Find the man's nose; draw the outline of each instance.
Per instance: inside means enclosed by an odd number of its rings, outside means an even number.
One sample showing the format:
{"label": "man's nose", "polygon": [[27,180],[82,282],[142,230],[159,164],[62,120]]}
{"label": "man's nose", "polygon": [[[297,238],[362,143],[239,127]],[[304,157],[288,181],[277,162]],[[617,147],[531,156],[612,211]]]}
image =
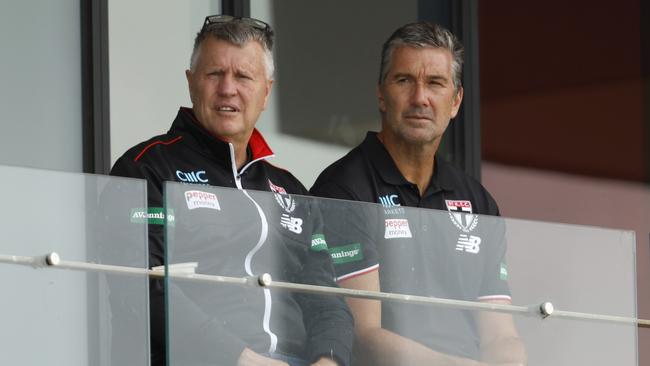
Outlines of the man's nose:
{"label": "man's nose", "polygon": [[412,103],[415,105],[420,106],[424,106],[428,105],[428,99],[426,86],[422,83],[418,82],[414,84],[414,88],[412,92]]}
{"label": "man's nose", "polygon": [[226,96],[232,96],[236,94],[237,88],[235,78],[231,75],[226,73],[219,81],[218,86],[218,90],[219,95]]}

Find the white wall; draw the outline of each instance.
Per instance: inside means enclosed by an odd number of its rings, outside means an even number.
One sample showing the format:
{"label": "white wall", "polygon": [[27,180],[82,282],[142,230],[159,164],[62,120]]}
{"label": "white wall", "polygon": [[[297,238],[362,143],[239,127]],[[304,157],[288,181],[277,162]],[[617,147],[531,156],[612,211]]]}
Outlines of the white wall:
{"label": "white wall", "polygon": [[201,27],[205,16],[220,13],[220,0],[196,0],[188,1],[166,0],[112,0],[108,2],[109,8],[109,61],[110,95],[111,145],[111,164],[129,148],[138,143],[168,130],[180,106],[191,106],[184,71],[188,68],[194,37]]}
{"label": "white wall", "polygon": [[0,110],[2,110],[0,142],[0,164],[4,164],[78,172],[82,172],[81,91],[81,45],[79,0],[27,0],[23,1],[0,1],[0,48],[2,52],[0,59]]}

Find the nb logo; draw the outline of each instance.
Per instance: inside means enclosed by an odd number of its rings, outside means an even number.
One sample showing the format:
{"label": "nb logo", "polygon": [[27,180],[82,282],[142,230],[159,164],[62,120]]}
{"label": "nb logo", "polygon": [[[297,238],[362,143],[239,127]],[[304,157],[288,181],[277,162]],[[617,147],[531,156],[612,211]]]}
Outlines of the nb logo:
{"label": "nb logo", "polygon": [[480,237],[471,235],[461,234],[459,237],[456,247],[456,251],[462,251],[470,253],[475,254],[479,253],[480,249],[480,245],[482,240]]}
{"label": "nb logo", "polygon": [[183,172],[177,169],[176,174],[176,175],[179,180],[183,182],[190,183],[208,183],[208,179],[204,177],[206,173],[207,172],[203,171]]}
{"label": "nb logo", "polygon": [[302,231],[302,226],[303,220],[299,218],[292,217],[286,214],[282,214],[281,217],[281,226],[299,235]]}

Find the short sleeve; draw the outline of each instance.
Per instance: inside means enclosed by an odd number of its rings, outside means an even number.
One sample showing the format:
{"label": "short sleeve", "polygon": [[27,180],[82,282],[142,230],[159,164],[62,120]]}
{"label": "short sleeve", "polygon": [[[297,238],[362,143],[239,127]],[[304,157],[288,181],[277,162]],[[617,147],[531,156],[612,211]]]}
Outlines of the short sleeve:
{"label": "short sleeve", "polygon": [[493,217],[494,223],[489,237],[487,257],[484,269],[483,279],[480,290],[478,300],[482,301],[493,300],[511,300],[511,295],[508,283],[508,271],[506,259],[506,252],[507,244],[505,232],[505,221],[500,217]]}
{"label": "short sleeve", "polygon": [[357,202],[358,198],[343,188],[335,184],[325,184],[313,188],[311,193],[318,196],[327,197],[319,200],[324,227],[323,230],[329,253],[334,264],[337,282],[378,269],[379,265],[376,243],[376,234],[382,230],[381,206],[363,202]]}

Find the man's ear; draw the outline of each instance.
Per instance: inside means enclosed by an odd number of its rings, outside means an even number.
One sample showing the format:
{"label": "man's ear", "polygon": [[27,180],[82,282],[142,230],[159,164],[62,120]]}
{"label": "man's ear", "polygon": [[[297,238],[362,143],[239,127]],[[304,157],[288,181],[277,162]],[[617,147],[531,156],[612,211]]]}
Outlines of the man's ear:
{"label": "man's ear", "polygon": [[192,103],[194,103],[193,90],[193,74],[191,70],[187,69],[186,71],[185,69],[185,74],[188,86],[189,94]]}
{"label": "man's ear", "polygon": [[268,101],[270,97],[271,92],[273,83],[275,81],[272,79],[270,79],[265,82],[266,87],[266,93],[264,99],[263,109],[264,111],[267,107]]}
{"label": "man's ear", "polygon": [[378,100],[378,104],[380,112],[385,113],[386,109],[385,104],[385,100],[383,94],[382,87],[379,83],[376,88],[376,93]]}
{"label": "man's ear", "polygon": [[455,118],[458,113],[463,97],[463,88],[464,87],[460,86],[452,101],[452,105],[450,118]]}

